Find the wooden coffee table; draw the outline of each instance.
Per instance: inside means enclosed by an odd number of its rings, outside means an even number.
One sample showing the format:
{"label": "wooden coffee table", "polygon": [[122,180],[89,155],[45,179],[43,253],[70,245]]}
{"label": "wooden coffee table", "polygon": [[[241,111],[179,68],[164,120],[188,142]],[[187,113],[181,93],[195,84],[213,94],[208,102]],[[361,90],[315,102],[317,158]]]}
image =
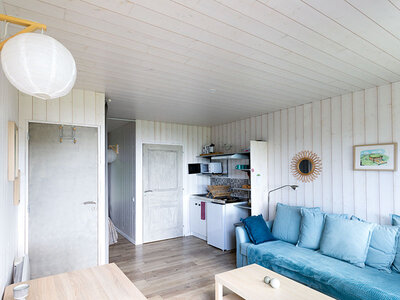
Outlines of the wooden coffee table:
{"label": "wooden coffee table", "polygon": [[[114,263],[105,265],[90,268],[36,279],[24,282],[30,284],[29,295],[27,300],[31,299],[38,300],[82,300],[90,299],[103,300],[109,299],[128,300],[145,300],[146,298],[116,265]],[[13,300],[13,287],[19,284],[14,284],[9,286],[5,289],[4,300]]]}
{"label": "wooden coffee table", "polygon": [[[249,300],[260,300],[264,299],[273,300],[291,300],[332,299],[334,299],[306,286],[290,279],[265,268],[255,264],[254,264],[215,275],[215,300],[230,300],[243,298]],[[272,278],[278,278],[280,281],[280,289],[274,289],[269,285],[264,283],[264,276],[268,276]],[[223,296],[223,288],[224,286],[234,293],[234,294]]]}

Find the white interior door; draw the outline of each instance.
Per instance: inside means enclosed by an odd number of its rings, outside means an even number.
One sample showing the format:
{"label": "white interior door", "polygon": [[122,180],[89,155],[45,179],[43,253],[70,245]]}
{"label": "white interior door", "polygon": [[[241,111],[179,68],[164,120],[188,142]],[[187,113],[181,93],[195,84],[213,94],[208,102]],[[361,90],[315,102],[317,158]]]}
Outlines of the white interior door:
{"label": "white interior door", "polygon": [[182,146],[162,145],[155,145],[145,144],[143,147],[143,189],[144,193],[143,198],[143,238],[144,242],[149,242],[171,238],[178,237],[183,235],[182,196],[183,198],[182,177]]}
{"label": "white interior door", "polygon": [[[59,141],[59,125],[30,123],[29,128],[29,236],[29,249],[31,272],[31,277],[34,278],[46,276],[97,265],[97,177],[98,135],[97,128],[77,127],[76,134],[77,144],[70,140]],[[67,136],[71,134],[72,127],[66,126],[64,132]]]}

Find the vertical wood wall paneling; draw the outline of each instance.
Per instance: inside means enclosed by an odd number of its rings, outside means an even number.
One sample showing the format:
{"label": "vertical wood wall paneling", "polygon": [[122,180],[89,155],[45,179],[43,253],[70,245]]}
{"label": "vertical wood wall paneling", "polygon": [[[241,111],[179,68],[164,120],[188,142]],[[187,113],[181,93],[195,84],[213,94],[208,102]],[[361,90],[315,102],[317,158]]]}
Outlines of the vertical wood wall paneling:
{"label": "vertical wood wall paneling", "polygon": [[[400,82],[392,84],[392,110],[393,122],[392,126],[393,134],[393,141],[400,143]],[[394,195],[394,214],[400,214],[400,172],[398,171],[393,174],[394,176],[394,183],[393,187]],[[400,153],[399,145],[398,146],[398,154],[397,152],[398,163],[400,159],[399,155]],[[399,166],[397,166],[397,167],[399,171]]]}
{"label": "vertical wood wall paneling", "polygon": [[[289,175],[288,184],[297,184],[295,177],[291,174],[290,169],[290,165],[292,160],[296,153],[296,125],[295,127],[296,121],[296,109],[294,108],[290,108],[287,110],[288,114],[288,154],[287,158],[288,164],[289,171],[288,169]],[[296,205],[297,201],[297,191],[289,191],[289,196],[288,203],[291,205]],[[273,173],[270,173],[269,181],[270,180],[272,180],[271,176],[273,176]]]}
{"label": "vertical wood wall paneling", "polygon": [[58,123],[60,120],[60,102],[58,97],[57,99],[53,99],[49,100],[46,101],[47,116],[46,120],[50,122],[53,122]]}
{"label": "vertical wood wall paneling", "polygon": [[342,148],[341,144],[342,140],[341,121],[342,110],[341,103],[341,97],[334,97],[331,101],[331,118],[332,129],[331,127],[332,135],[331,146],[332,150],[331,154],[332,178],[332,211],[335,213],[341,213],[343,210],[343,191],[342,182],[341,178],[343,173],[342,164]]}
{"label": "vertical wood wall paneling", "polygon": [[73,123],[76,124],[80,124],[84,123],[85,114],[84,103],[84,91],[79,89],[76,89],[72,91],[73,117]]}
{"label": "vertical wood wall paneling", "polygon": [[[60,111],[59,112],[60,118],[60,122],[64,124],[72,123],[73,121],[73,110],[72,93],[67,94],[67,95],[60,98],[60,102],[59,107]],[[104,100],[104,96],[103,94],[103,98]]]}
{"label": "vertical wood wall paneling", "polygon": [[[365,144],[365,100],[364,102],[365,95],[365,91],[361,91],[353,93],[353,145],[358,145]],[[353,180],[354,184],[353,186],[354,196],[353,194],[355,208],[354,209],[355,215],[363,219],[367,218],[367,210],[366,187],[366,172],[360,171],[353,171]]]}
{"label": "vertical wood wall paneling", "polygon": [[267,114],[234,122],[224,131],[224,124],[212,127],[212,141],[222,145],[229,141],[235,150],[247,147],[250,138],[268,140],[268,186],[269,190],[283,184],[296,182],[289,169],[292,157],[300,150],[312,150],[322,158],[323,173],[312,183],[297,183],[301,187],[295,192],[282,190],[271,194],[270,216],[274,218],[276,202],[282,202],[294,205],[319,206],[328,212],[354,214],[369,221],[390,224],[389,214],[400,212],[400,172],[353,171],[353,145],[400,142],[400,82],[376,88],[372,88]]}
{"label": "vertical wood wall paneling", "polygon": [[324,166],[322,173],[322,183],[323,187],[322,200],[322,207],[324,211],[328,212],[332,212],[332,164],[331,131],[331,99],[327,99],[322,101],[321,106],[322,133],[322,140],[321,138],[322,145],[322,149],[321,158],[323,162]]}
{"label": "vertical wood wall paneling", "polygon": [[[388,143],[393,141],[392,124],[392,96],[391,85],[386,85],[378,88],[378,143]],[[393,213],[394,207],[393,203],[394,195],[393,185],[394,183],[394,176],[393,172],[379,172],[379,215],[378,215],[380,223],[390,223],[389,213]]]}
{"label": "vertical wood wall paneling", "polygon": [[[304,150],[304,106],[297,106],[295,109],[295,145],[296,153],[300,151]],[[305,184],[301,182],[298,182],[299,187],[297,190],[297,204],[302,205],[304,205],[305,201]],[[276,184],[277,187],[280,184]]]}
{"label": "vertical wood wall paneling", "polygon": [[[268,186],[269,186],[268,190],[271,190],[276,187],[276,178],[274,172],[275,159],[274,134],[274,121],[273,114],[268,114],[267,123],[267,127],[268,135],[267,133],[268,141],[268,148],[269,150],[267,154],[268,156]],[[271,206],[274,202],[274,193],[271,193],[270,198],[270,203],[269,210],[268,214],[272,220],[275,216],[275,209]]]}
{"label": "vertical wood wall paneling", "polygon": [[133,185],[135,173],[135,124],[129,123],[121,127],[117,128],[109,133],[109,144],[119,144],[120,151],[116,161],[109,165],[110,175],[111,173],[110,192],[110,216],[114,223],[114,224],[122,234],[132,242],[135,242],[135,205],[131,198],[135,197],[135,185]]}
{"label": "vertical wood wall paneling", "polygon": [[[281,147],[280,151],[282,159],[280,159],[279,164],[280,162],[281,178],[281,183],[284,184],[289,184],[289,173],[288,158],[287,160],[288,154],[288,111],[283,109],[280,113],[281,128],[280,133]],[[289,201],[289,194],[290,192],[288,188],[286,188],[282,190],[282,198],[287,204]]]}
{"label": "vertical wood wall paneling", "polygon": [[[15,257],[24,253],[18,251],[18,238],[20,234],[20,222],[19,213],[21,205],[17,206],[13,206],[13,182],[9,181],[7,176],[8,154],[8,121],[14,121],[18,124],[18,92],[9,82],[2,71],[0,71],[0,171],[0,259],[0,295],[2,295],[5,287],[12,283],[13,268],[13,264]],[[1,26],[2,30],[5,27]]]}
{"label": "vertical wood wall paneling", "polygon": [[37,98],[33,97],[33,119],[39,121],[46,121],[47,119],[47,115],[46,100],[44,100]]}
{"label": "vertical wood wall paneling", "polygon": [[[274,168],[275,184],[277,186],[281,186],[282,184],[281,160],[283,159],[281,151],[281,115],[280,111],[276,111],[278,112],[273,113],[274,125],[273,127],[274,131],[273,135],[274,137],[274,161],[272,167]],[[270,206],[275,212],[275,207],[278,200],[282,199],[282,190],[278,190],[273,193],[273,200]]]}
{"label": "vertical wood wall paneling", "polygon": [[141,120],[137,120],[136,123],[136,234],[136,244],[141,244],[143,239],[142,232],[143,225],[142,212],[143,208],[142,185],[142,145],[147,143],[154,144],[160,144],[183,145],[183,164],[182,169],[183,175],[183,213],[184,235],[189,234],[189,208],[188,204],[190,194],[204,193],[209,182],[209,177],[200,175],[188,175],[187,164],[195,162],[205,162],[208,160],[196,157],[201,153],[202,145],[210,144],[211,140],[211,136],[221,138],[216,145],[220,147],[223,145],[223,126],[218,127],[214,127],[212,131],[210,127],[193,126],[169,123],[157,122]]}
{"label": "vertical wood wall paneling", "polygon": [[85,90],[84,93],[84,122],[87,124],[92,124],[94,125],[96,121],[96,96],[94,91],[89,91]]}
{"label": "vertical wood wall paneling", "polygon": [[352,94],[346,94],[341,97],[341,142],[342,161],[339,165],[337,161],[339,169],[341,168],[343,173],[341,177],[342,185],[342,198],[343,204],[342,211],[349,211],[353,212],[355,208],[354,203],[353,178],[353,153],[352,149],[353,143],[353,103]]}
{"label": "vertical wood wall paneling", "polygon": [[[304,138],[303,143],[303,149],[308,149],[312,150],[313,148],[312,137],[313,136],[312,129],[312,105],[310,104],[306,104],[303,111],[304,113],[304,126],[303,130],[304,134],[303,133]],[[304,205],[308,207],[312,207],[313,205],[313,196],[312,198],[313,190],[313,183],[309,183],[304,185]]]}
{"label": "vertical wood wall paneling", "polygon": [[[365,91],[365,144],[375,144],[379,142],[378,137],[378,109],[377,88],[372,88]],[[380,182],[379,181],[379,171],[367,171],[366,174],[366,188],[367,210],[367,216],[368,220],[375,222],[379,222],[379,204],[380,200],[379,189]]]}
{"label": "vertical wood wall paneling", "polygon": [[[321,159],[322,153],[322,129],[321,110],[322,112],[321,105],[321,101],[312,104],[312,111],[313,125],[312,132],[313,130],[312,138],[312,142],[313,146],[312,151],[315,152]],[[313,182],[313,205],[317,207],[322,207],[323,201],[322,174]],[[322,168],[325,169],[324,162],[322,163]]]}

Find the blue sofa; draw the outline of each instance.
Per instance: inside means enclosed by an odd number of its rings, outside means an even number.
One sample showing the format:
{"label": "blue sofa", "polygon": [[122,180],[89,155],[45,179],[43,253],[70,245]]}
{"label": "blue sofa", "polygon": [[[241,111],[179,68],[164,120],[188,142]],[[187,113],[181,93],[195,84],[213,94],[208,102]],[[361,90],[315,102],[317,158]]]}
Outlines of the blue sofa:
{"label": "blue sofa", "polygon": [[267,242],[258,245],[252,244],[244,227],[236,227],[237,259],[237,267],[241,267],[246,265],[255,263],[306,285],[334,298],[344,300],[356,299],[363,300],[400,300],[400,274],[395,272],[390,273],[384,272],[368,266],[364,268],[360,268],[349,263],[320,254],[319,252],[304,248],[279,240]]}

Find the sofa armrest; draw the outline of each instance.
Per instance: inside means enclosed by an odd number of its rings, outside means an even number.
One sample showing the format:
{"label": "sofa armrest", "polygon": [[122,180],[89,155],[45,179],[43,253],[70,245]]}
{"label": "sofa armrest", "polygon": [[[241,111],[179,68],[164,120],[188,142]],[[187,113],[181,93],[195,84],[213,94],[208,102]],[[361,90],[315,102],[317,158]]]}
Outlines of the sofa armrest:
{"label": "sofa armrest", "polygon": [[245,230],[244,226],[237,226],[235,230],[236,232],[236,264],[238,268],[247,265],[247,258],[246,256],[241,254],[241,244],[244,243],[249,243],[250,241],[249,237],[246,230]]}
{"label": "sofa armrest", "polygon": [[[241,251],[241,245],[244,243],[251,243],[250,239],[246,230],[243,225],[243,224],[239,225],[240,223],[236,224],[235,223],[236,229],[235,228],[236,233],[236,263],[238,268],[247,265],[247,256],[242,254]],[[273,221],[274,220],[269,220],[271,221],[266,221],[266,223],[270,230],[272,229]]]}
{"label": "sofa armrest", "polygon": [[248,234],[244,226],[237,226],[236,229],[236,238],[237,244],[245,243],[249,243],[250,241]]}

